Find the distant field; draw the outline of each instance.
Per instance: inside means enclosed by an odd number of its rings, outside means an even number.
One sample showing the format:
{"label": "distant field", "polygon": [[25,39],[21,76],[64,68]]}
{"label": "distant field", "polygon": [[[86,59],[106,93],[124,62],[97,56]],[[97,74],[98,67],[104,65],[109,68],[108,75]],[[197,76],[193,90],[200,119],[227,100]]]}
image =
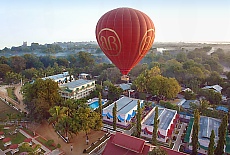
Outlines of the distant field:
{"label": "distant field", "polygon": [[19,112],[7,105],[1,100],[0,101],[0,121],[5,121],[3,120],[7,119],[7,114],[11,113],[14,114],[18,114]]}

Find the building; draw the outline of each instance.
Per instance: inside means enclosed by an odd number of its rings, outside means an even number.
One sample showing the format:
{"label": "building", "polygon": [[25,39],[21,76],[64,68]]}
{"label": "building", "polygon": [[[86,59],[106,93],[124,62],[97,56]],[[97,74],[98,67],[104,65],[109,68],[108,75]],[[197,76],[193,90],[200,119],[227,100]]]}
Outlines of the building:
{"label": "building", "polygon": [[89,95],[90,93],[91,92],[96,89],[95,82],[95,80],[88,80],[81,79],[74,81],[62,84],[63,85],[59,85],[60,89],[60,93],[63,98],[70,99],[78,99],[83,98]]}
{"label": "building", "polygon": [[23,41],[23,45],[21,46],[26,47],[27,47],[27,41]]}
{"label": "building", "polygon": [[[75,80],[73,76],[70,76],[68,72],[64,72],[61,74],[59,74],[46,77],[42,78],[43,80],[50,79],[56,82],[58,82],[58,84],[63,84],[69,82],[69,81],[74,81]],[[70,79],[71,77],[71,80]]]}
{"label": "building", "polygon": [[88,79],[86,78],[90,76],[91,75],[84,73],[79,74],[79,77],[77,78],[82,79]]}
{"label": "building", "polygon": [[[158,140],[164,142],[166,142],[168,138],[171,138],[171,136],[175,127],[176,123],[179,118],[179,115],[178,115],[176,110],[174,110],[163,108],[158,108],[158,118],[159,122],[158,129]],[[141,130],[142,128],[141,136],[149,138],[152,138],[152,134],[154,122],[155,112],[155,108],[153,108],[146,116],[142,121],[141,124]]]}
{"label": "building", "polygon": [[220,95],[223,88],[221,86],[217,85],[212,85],[214,86],[206,86],[201,89],[210,89],[215,91],[216,92],[220,93]]}
{"label": "building", "polygon": [[[137,108],[137,105],[138,99],[131,98],[124,96],[123,97],[119,99],[113,103],[105,108],[103,110],[103,119],[104,121],[113,122],[113,112],[112,112],[115,102],[116,102],[117,106],[117,124],[123,125],[124,126],[128,126],[130,123],[131,119],[135,116]],[[140,104],[142,105],[143,104],[143,100],[140,100]]]}
{"label": "building", "polygon": [[[117,131],[115,135],[112,134],[107,143],[102,153],[102,155],[148,155],[148,152],[152,150],[155,146],[145,142],[145,140],[128,135],[118,132]],[[166,151],[168,155],[187,155],[184,153],[180,152],[164,147],[160,147]]]}
{"label": "building", "polygon": [[[210,140],[211,131],[214,130],[215,134],[215,144],[217,144],[218,138],[218,129],[221,123],[221,120],[209,117],[204,116],[200,116],[200,125],[199,132],[198,136],[199,148],[198,152],[205,153],[208,149],[208,147]],[[191,118],[189,123],[188,126],[184,141],[188,143],[191,143],[192,131],[193,124],[194,122],[194,118]],[[190,150],[192,150],[192,146],[190,144],[189,149]]]}
{"label": "building", "polygon": [[115,135],[112,134],[109,140],[108,140],[104,150],[103,149],[102,155],[125,155],[123,154],[130,155],[147,155],[150,150],[150,145],[146,144],[145,141],[145,140],[128,135],[117,132],[116,133]]}

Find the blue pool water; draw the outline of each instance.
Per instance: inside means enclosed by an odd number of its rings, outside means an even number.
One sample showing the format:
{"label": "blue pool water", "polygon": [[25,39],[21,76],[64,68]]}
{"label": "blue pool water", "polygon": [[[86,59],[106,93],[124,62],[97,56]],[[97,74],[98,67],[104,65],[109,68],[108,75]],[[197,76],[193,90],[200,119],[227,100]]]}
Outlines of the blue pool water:
{"label": "blue pool water", "polygon": [[[93,109],[95,109],[99,107],[99,105],[98,101],[95,101],[90,104],[88,105]],[[102,102],[102,106],[104,104],[103,100]]]}

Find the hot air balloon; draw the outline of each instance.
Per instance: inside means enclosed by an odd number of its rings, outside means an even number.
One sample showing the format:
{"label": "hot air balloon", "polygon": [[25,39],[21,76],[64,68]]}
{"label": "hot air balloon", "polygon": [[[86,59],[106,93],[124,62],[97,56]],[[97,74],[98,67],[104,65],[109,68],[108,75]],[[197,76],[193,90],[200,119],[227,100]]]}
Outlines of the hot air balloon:
{"label": "hot air balloon", "polygon": [[106,13],[100,18],[97,24],[96,29],[96,38],[99,45],[102,50],[107,57],[111,60],[113,64],[118,67],[122,75],[126,76],[135,65],[140,62],[140,61],[146,54],[150,49],[154,41],[155,35],[155,28],[153,23],[151,19],[144,13],[135,9],[129,8],[117,8]]}

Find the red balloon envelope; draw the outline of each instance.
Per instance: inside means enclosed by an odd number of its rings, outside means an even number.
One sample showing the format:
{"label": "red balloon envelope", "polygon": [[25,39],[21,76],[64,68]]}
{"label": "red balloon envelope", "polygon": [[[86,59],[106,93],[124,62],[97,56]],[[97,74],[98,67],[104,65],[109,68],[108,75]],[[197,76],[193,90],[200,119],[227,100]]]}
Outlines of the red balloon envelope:
{"label": "red balloon envelope", "polygon": [[117,8],[106,13],[100,18],[97,24],[96,29],[96,35],[97,41],[100,47],[105,54],[120,70],[123,75],[127,75],[130,70],[143,58],[151,47],[154,41],[155,35],[155,28],[153,23],[151,19],[144,13],[140,11],[130,8]]}

